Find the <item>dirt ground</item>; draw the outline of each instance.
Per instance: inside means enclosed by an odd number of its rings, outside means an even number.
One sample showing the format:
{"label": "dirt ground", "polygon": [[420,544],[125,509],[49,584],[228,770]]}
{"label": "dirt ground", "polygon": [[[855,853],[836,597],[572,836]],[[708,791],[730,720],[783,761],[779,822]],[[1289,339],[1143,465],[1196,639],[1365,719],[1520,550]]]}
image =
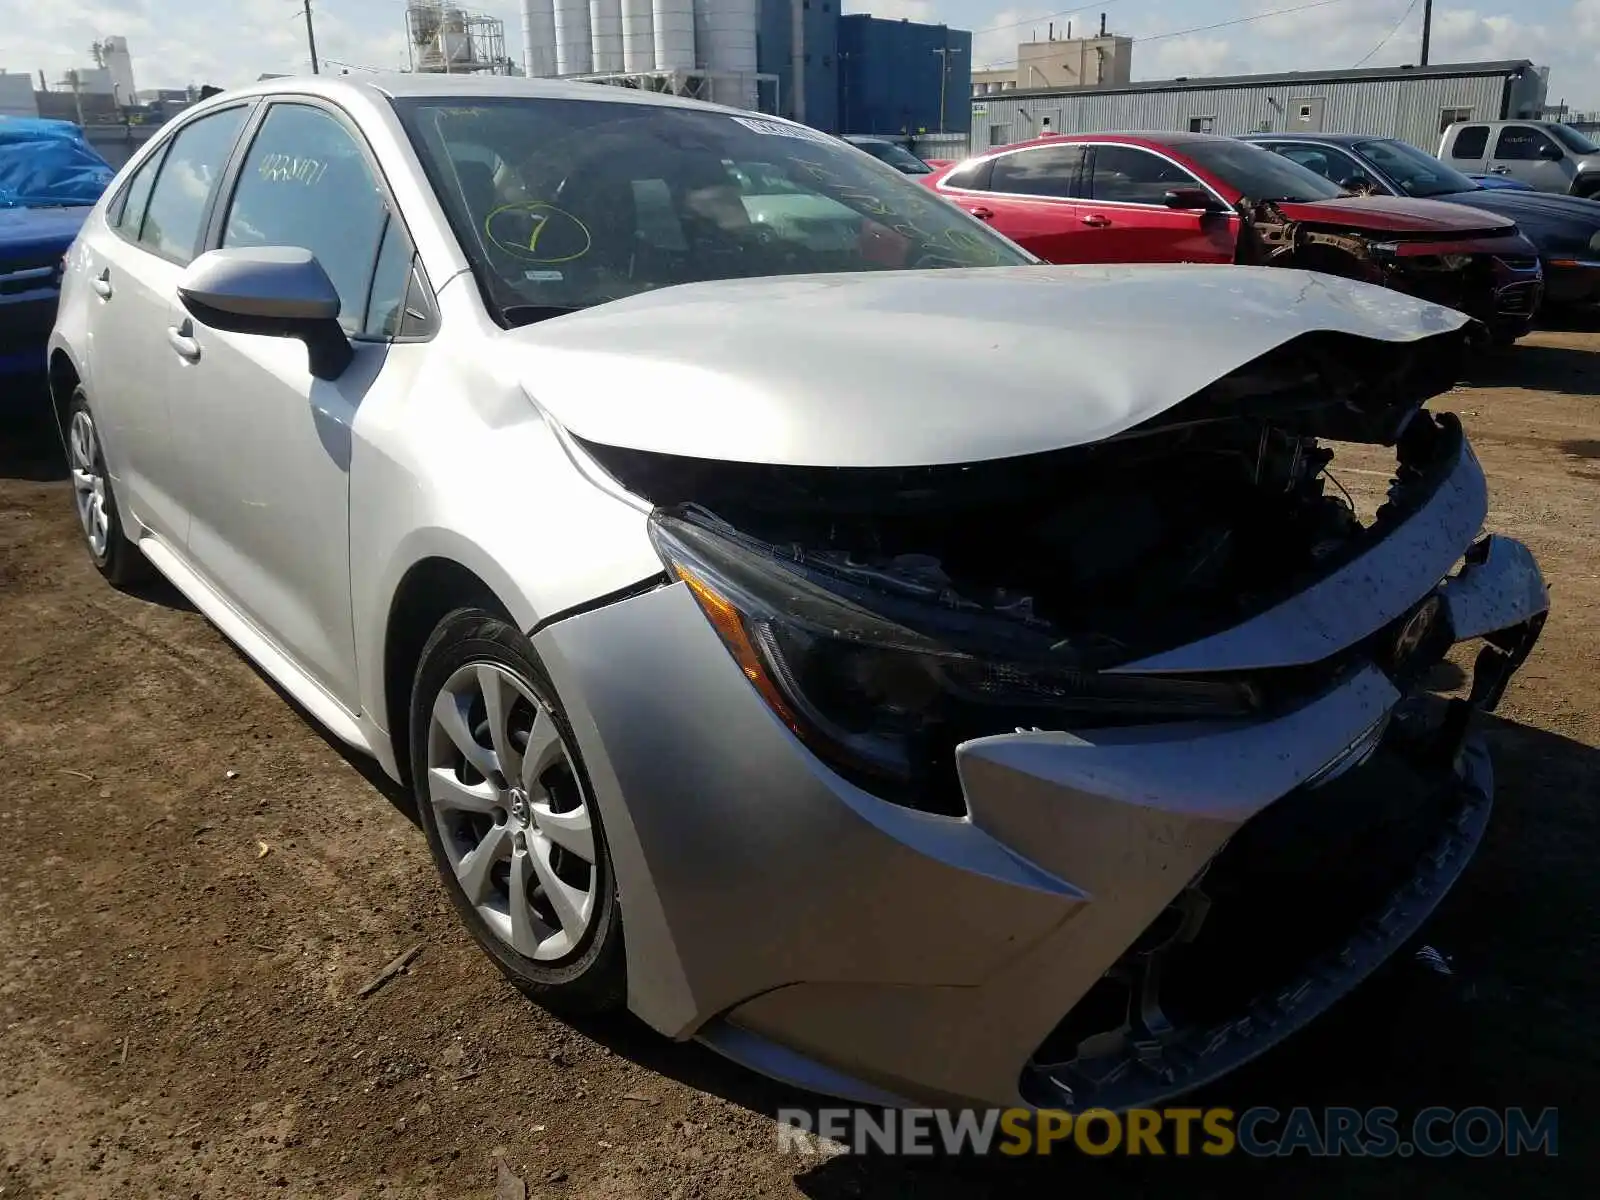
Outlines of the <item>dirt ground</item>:
{"label": "dirt ground", "polygon": [[[802,1098],[749,1076],[693,1045],[674,1045],[623,1019],[576,1029],[549,1016],[505,984],[454,921],[403,797],[325,739],[168,587],[125,596],[102,584],[80,548],[58,449],[43,423],[0,424],[0,1200],[126,1196],[443,1197],[545,1197],[983,1197],[1081,1190],[1134,1197],[1167,1186],[1192,1194],[1395,1195],[1594,1194],[1600,1080],[1600,752],[1600,332],[1545,332],[1474,370],[1474,381],[1434,404],[1462,413],[1494,486],[1489,526],[1529,541],[1551,581],[1555,609],[1542,641],[1491,724],[1501,789],[1486,846],[1425,934],[1458,971],[1448,982],[1408,962],[1393,965],[1316,1025],[1199,1099],[1200,1104],[1351,1105],[1560,1108],[1559,1158],[1222,1161],[1067,1159],[1035,1164],[801,1157],[779,1152],[772,1113]],[[420,945],[410,969],[365,999],[358,992],[393,957]],[[1334,466],[1357,492],[1382,482],[1353,456]]]}

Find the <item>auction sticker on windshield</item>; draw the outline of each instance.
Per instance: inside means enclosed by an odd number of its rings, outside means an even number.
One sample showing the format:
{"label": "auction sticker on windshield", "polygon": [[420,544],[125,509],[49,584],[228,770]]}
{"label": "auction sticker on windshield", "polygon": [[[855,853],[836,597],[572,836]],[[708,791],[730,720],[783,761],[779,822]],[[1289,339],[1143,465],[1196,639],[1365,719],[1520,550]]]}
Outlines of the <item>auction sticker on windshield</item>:
{"label": "auction sticker on windshield", "polygon": [[788,137],[828,145],[837,145],[837,139],[814,129],[785,122],[734,116],[732,120],[757,133],[772,136]]}

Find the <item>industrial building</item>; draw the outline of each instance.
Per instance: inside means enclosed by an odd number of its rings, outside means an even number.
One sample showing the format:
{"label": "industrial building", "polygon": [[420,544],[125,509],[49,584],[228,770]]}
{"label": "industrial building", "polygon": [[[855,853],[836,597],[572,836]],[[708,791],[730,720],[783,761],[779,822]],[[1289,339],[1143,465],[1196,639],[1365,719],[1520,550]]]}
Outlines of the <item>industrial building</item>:
{"label": "industrial building", "polygon": [[973,96],[1025,89],[1047,89],[1120,86],[1130,83],[1133,38],[1108,33],[1102,13],[1098,35],[1073,38],[1071,21],[1065,23],[1063,34],[1058,40],[1054,23],[1048,23],[1045,41],[1032,40],[1017,44],[1017,59],[1004,66],[972,71]]}
{"label": "industrial building", "polygon": [[[523,66],[527,73],[685,95],[786,116],[829,132],[903,135],[967,133],[969,120],[971,34],[943,26],[838,13],[838,0],[521,0]],[[495,50],[498,23],[443,0],[411,0],[406,13],[414,69],[432,71],[493,71],[502,69],[503,54]]]}
{"label": "industrial building", "polygon": [[968,132],[970,120],[971,33],[945,26],[874,18],[869,15],[847,15],[838,21],[837,53],[842,65],[839,85],[840,131],[853,134],[918,135]]}
{"label": "industrial building", "polygon": [[1075,89],[1017,89],[972,96],[973,151],[1030,139],[1049,132],[1156,130],[1208,132],[1228,135],[1274,131],[1363,133],[1395,137],[1432,152],[1444,127],[1456,121],[1539,117],[1545,107],[1548,71],[1525,60],[1167,80]]}

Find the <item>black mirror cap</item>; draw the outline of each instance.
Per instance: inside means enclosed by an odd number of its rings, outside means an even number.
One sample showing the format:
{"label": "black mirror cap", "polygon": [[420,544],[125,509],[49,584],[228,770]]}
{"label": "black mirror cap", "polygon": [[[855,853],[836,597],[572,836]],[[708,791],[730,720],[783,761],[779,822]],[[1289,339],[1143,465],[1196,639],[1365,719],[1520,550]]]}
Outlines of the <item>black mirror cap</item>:
{"label": "black mirror cap", "polygon": [[1175,209],[1195,209],[1207,211],[1220,211],[1220,205],[1214,196],[1204,188],[1194,187],[1180,187],[1166,191],[1163,198],[1164,206]]}

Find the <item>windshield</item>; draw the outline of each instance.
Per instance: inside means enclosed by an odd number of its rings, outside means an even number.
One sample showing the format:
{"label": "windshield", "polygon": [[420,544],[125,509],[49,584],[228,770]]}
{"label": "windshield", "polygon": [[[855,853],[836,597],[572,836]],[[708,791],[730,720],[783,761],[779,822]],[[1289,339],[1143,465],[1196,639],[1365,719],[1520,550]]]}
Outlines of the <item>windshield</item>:
{"label": "windshield", "polygon": [[1391,138],[1358,143],[1354,148],[1397,184],[1408,196],[1427,197],[1479,190],[1475,182],[1437,159],[1406,143]]}
{"label": "windshield", "polygon": [[922,160],[895,143],[879,141],[859,141],[851,144],[906,174],[927,174],[933,170]]}
{"label": "windshield", "polygon": [[455,102],[438,99],[398,100],[395,105],[491,303],[508,322],[518,323],[678,283],[790,274],[1023,265],[1032,258],[919,185],[818,131],[756,116],[623,101],[518,97]]}
{"label": "windshield", "polygon": [[1543,127],[1572,153],[1583,154],[1600,153],[1600,148],[1581,133],[1572,127],[1557,123],[1551,123]]}
{"label": "windshield", "polygon": [[68,122],[30,118],[0,118],[0,208],[32,208],[94,205],[113,177],[114,171],[88,144],[80,128]]}
{"label": "windshield", "polygon": [[1252,144],[1220,138],[1215,140],[1187,142],[1178,147],[1181,152],[1252,201],[1275,200],[1308,202],[1335,198],[1345,194],[1340,187],[1312,171],[1276,153]]}

